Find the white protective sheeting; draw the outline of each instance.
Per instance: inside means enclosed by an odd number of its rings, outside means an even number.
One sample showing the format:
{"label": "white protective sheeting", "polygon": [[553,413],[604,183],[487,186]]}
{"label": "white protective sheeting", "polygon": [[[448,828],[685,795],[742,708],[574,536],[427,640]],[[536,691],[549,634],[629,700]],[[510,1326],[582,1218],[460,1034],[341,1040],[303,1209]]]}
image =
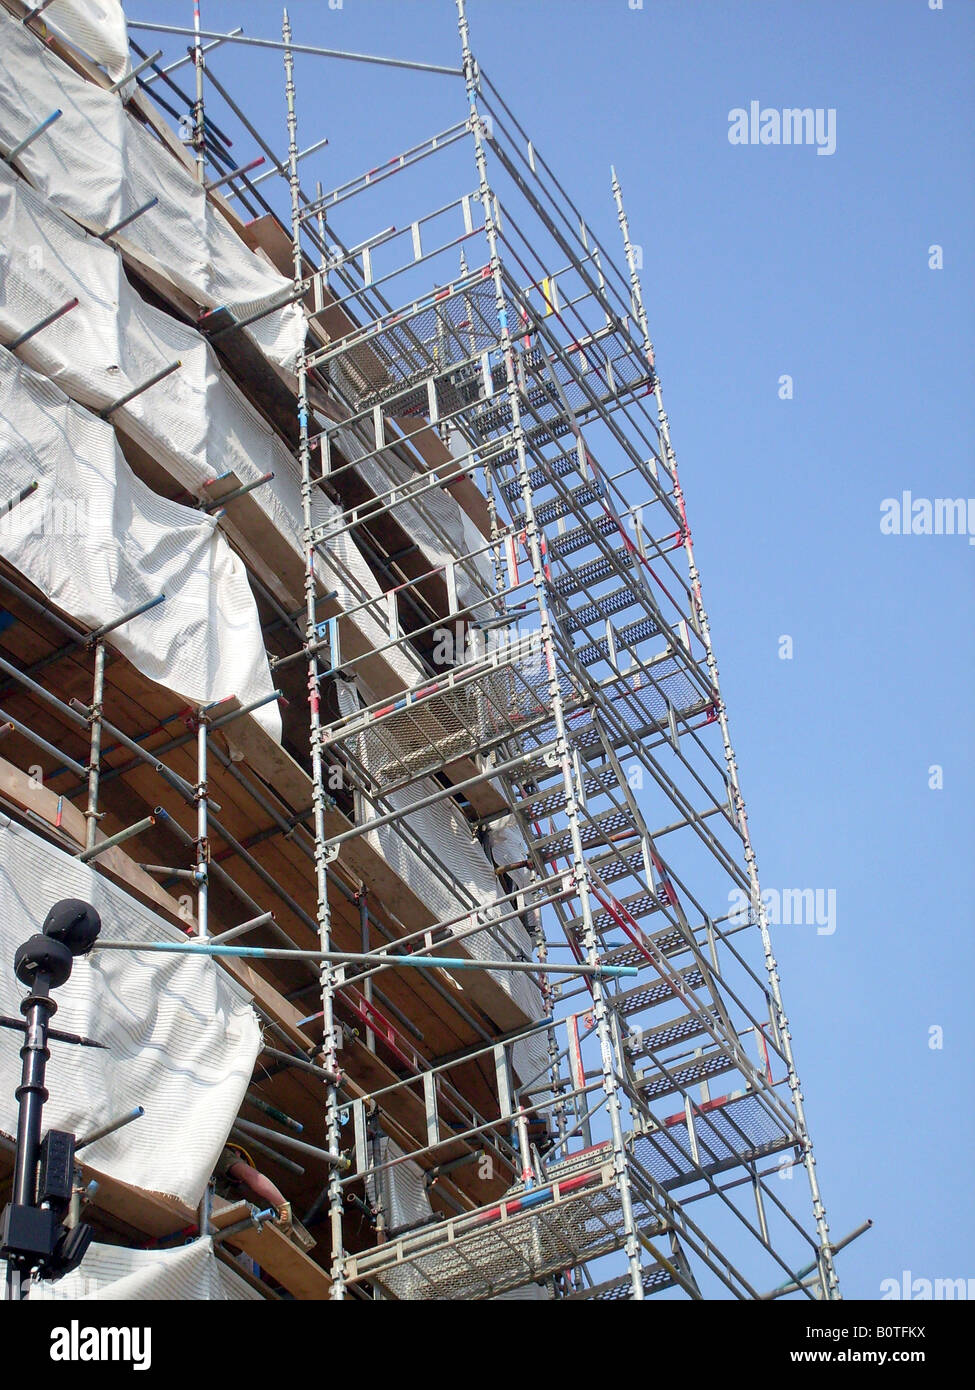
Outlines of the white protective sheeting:
{"label": "white protective sheeting", "polygon": [[[243,1099],[261,1043],[258,1021],[244,991],[210,959],[196,956],[97,950],[76,962],[70,980],[57,990],[58,1011],[55,1026],[93,1038],[108,1050],[53,1043],[47,1073],[46,1127],[67,1129],[82,1136],[142,1104],[145,1116],[86,1148],[84,1158],[94,1169],[122,1182],[197,1206]],[[0,1012],[16,1016],[24,991],[9,966],[18,945],[40,930],[48,909],[61,898],[76,897],[91,903],[101,915],[103,940],[182,940],[184,935],[87,865],[15,823],[0,823],[0,962]],[[0,1132],[14,1136],[18,1119],[14,1091],[21,1077],[17,1034],[0,1032]]]}
{"label": "white protective sheeting", "polygon": [[[214,353],[196,331],[142,301],[124,275],[118,254],[59,213],[49,202],[0,162],[0,243],[4,272],[0,279],[0,336],[10,340],[74,297],[80,301],[77,307],[24,344],[18,355],[80,403],[99,411],[178,359],[181,368],[111,414],[113,422],[154,457],[191,493],[200,494],[204,484],[231,471],[244,484],[272,473],[274,478],[251,495],[296,553],[302,555],[299,469],[289,450],[221,370]],[[336,590],[344,608],[378,596],[380,588],[347,531],[321,548],[316,567],[325,590]],[[369,611],[363,611],[353,619],[373,647],[388,639],[385,629]],[[312,523],[321,526],[337,515],[338,508],[316,488],[312,500]],[[407,685],[419,678],[420,668],[394,650],[386,658]]]}
{"label": "white protective sheeting", "polygon": [[382,1171],[377,1182],[376,1175],[368,1175],[365,1180],[366,1193],[369,1201],[375,1205],[378,1185],[382,1198],[386,1229],[394,1232],[423,1224],[433,1216],[426,1185],[424,1168],[412,1160],[405,1158],[405,1152],[391,1139],[385,1136],[376,1143],[377,1156],[375,1161],[380,1164],[391,1163],[398,1159],[404,1160]]}
{"label": "white protective sheeting", "polygon": [[[325,540],[317,557],[316,570],[327,590],[336,592],[338,601],[343,609],[358,608],[351,619],[373,649],[383,648],[382,657],[405,686],[411,686],[423,678],[423,668],[410,652],[391,644],[386,605],[382,589],[347,529]],[[313,517],[315,526],[338,527],[341,523],[341,509],[316,488],[313,500]]]}
{"label": "white protective sheeting", "polygon": [[[483,602],[494,590],[490,552],[484,548],[487,541],[449,493],[438,487],[422,493],[415,501],[399,503],[390,510],[406,532],[435,564],[444,565],[461,557],[474,556],[456,564],[455,572],[458,603],[461,608]],[[350,428],[335,432],[340,447],[350,461],[357,461],[356,470],[377,496],[407,485],[416,486],[424,477],[387,452],[378,458],[363,458],[368,451]],[[485,607],[478,611],[483,618],[489,610]]]}
{"label": "white protective sheeting", "polygon": [[[257,610],[242,561],[234,554],[212,518],[155,494],[132,473],[119,449],[112,427],[67,398],[58,387],[0,348],[0,472],[10,495],[37,481],[37,491],[0,518],[0,554],[64,611],[89,628],[100,627],[164,593],[165,601],[113,631],[109,639],[143,675],[199,705],[236,695],[242,706],[273,691]],[[253,716],[279,742],[282,728],[276,703],[255,710]]]}
{"label": "white protective sheeting", "polygon": [[[498,820],[488,829],[485,837],[487,849],[496,868],[505,869],[514,886],[525,889],[531,882],[531,873],[525,868],[510,867],[524,862],[528,857],[528,848],[515,818],[512,814]],[[511,1047],[511,1060],[515,1071],[531,1096],[540,1099],[549,1095],[550,1064],[549,1057],[549,1032],[542,1031],[513,1043]],[[526,939],[530,939],[528,929],[537,930],[539,911],[535,909],[523,914]],[[532,1017],[541,1017],[541,996],[539,991],[539,1009]]]}
{"label": "white protective sheeting", "polygon": [[[513,1043],[510,1050],[511,1064],[527,1095],[538,1104],[551,1095],[551,1063],[549,1055],[549,1042],[550,1030],[540,1031]],[[535,1017],[542,1015],[540,1007]]]}
{"label": "white protective sheeting", "polygon": [[[101,233],[156,197],[160,201],[119,233],[119,242],[154,264],[199,305],[226,307],[239,319],[287,296],[293,285],[244,245],[192,175],[150,131],[127,112],[119,95],[102,90],[73,71],[24,26],[0,8],[0,142],[10,150],[56,108],[63,115],[17,159],[30,181],[71,217]],[[273,361],[291,366],[303,341],[305,319],[299,304],[274,309],[246,330]]]}
{"label": "white protective sheeting", "polygon": [[29,1301],[156,1301],[263,1301],[261,1294],[215,1256],[211,1238],[197,1239],[176,1248],[161,1250],[141,1250],[93,1243],[77,1270],[56,1281],[31,1281]]}
{"label": "white protective sheeting", "polygon": [[[119,254],[59,213],[52,203],[0,163],[0,246],[4,250],[5,272],[0,287],[0,331],[8,341],[74,297],[79,305],[24,344],[18,354],[34,368],[55,380],[69,396],[96,411],[104,408],[175,361],[182,363],[177,371],[114,412],[111,419],[164,465],[189,492],[198,493],[204,483],[233,470],[243,483],[254,481],[289,453],[220,370],[212,350],[194,329],[144,302],[126,280]],[[267,487],[254,494],[266,501]]]}
{"label": "white protective sheeting", "polygon": [[131,70],[126,20],[119,0],[52,0],[43,13],[41,23],[66,39],[95,62],[103,66],[115,81]]}
{"label": "white protective sheeting", "polygon": [[[501,895],[493,867],[456,803],[448,796],[429,806],[407,813],[400,822],[381,826],[367,834],[366,838],[439,920],[447,920],[473,908],[490,906]],[[516,917],[495,926],[463,937],[464,949],[476,959],[533,958],[530,937]],[[492,976],[531,1019],[541,1017],[541,993],[526,972],[491,971]],[[433,779],[425,779],[385,797],[390,809],[407,810],[414,802],[443,789]],[[365,703],[372,703],[371,694],[359,683],[336,681],[339,708],[344,717],[360,708],[360,689]],[[368,772],[374,756],[365,740],[359,740],[358,754]],[[385,803],[376,811],[364,803],[365,822],[386,811]],[[454,926],[459,932],[471,924],[464,919]]]}

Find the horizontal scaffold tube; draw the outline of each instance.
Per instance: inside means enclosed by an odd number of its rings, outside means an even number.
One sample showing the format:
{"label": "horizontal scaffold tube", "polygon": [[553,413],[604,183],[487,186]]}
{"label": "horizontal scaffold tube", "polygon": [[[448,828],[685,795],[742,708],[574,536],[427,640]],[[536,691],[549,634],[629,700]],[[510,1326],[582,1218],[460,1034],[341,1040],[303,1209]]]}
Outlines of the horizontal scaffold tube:
{"label": "horizontal scaffold tube", "polygon": [[134,941],[97,941],[91,950],[126,950],[265,959],[289,959],[370,966],[420,968],[501,970],[512,972],[578,975],[591,975],[595,977],[631,977],[637,975],[638,967],[582,964],[558,964],[501,960],[478,960],[440,956],[404,956],[229,945],[219,945],[198,941],[146,942]]}

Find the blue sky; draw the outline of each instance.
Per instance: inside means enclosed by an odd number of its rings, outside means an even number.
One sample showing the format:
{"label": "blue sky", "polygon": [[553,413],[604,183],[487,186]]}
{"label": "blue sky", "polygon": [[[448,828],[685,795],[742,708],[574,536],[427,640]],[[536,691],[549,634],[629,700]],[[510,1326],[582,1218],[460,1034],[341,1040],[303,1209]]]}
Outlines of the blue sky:
{"label": "blue sky", "polygon": [[[975,550],[964,535],[881,535],[881,501],[890,497],[960,498],[973,494],[972,290],[975,4],[952,0],[933,12],[926,0],[646,0],[470,0],[472,43],[481,62],[607,244],[617,244],[608,168],[614,161],[623,182],[633,239],[644,248],[644,289],[764,886],[835,889],[836,933],[783,926],[775,942],[831,1227],[838,1238],[869,1215],[876,1227],[838,1258],[847,1297],[878,1297],[882,1279],[975,1277],[971,1217],[972,897],[971,781],[972,583]],[[307,172],[328,186],[464,116],[464,94],[456,79],[378,71],[307,58],[297,68],[303,145],[328,133],[331,145]],[[289,7],[297,41],[456,64],[459,50],[451,0],[345,0],[340,11],[321,0],[298,0]],[[729,144],[729,112],[757,100],[765,107],[835,108],[837,150]],[[278,58],[238,51],[213,65],[236,92],[248,87],[255,123],[285,147]],[[264,0],[203,0],[203,26],[277,38],[281,8]],[[156,0],[128,0],[130,18],[161,18]],[[192,22],[190,0],[163,8],[169,22]],[[943,270],[929,269],[930,245],[943,246]],[[793,377],[794,399],[778,398],[782,375]],[[943,768],[943,789],[929,789],[929,767]],[[781,636],[792,637],[793,659],[779,659]],[[943,1029],[943,1047],[931,1048],[931,1028]]]}

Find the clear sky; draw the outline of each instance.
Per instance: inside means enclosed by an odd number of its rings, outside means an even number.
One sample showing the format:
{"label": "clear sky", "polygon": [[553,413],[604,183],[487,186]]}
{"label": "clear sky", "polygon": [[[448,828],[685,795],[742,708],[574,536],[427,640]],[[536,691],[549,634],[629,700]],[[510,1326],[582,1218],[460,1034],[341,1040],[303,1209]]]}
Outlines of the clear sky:
{"label": "clear sky", "polygon": [[[764,886],[835,890],[836,932],[780,926],[775,942],[832,1231],[839,1238],[869,1215],[876,1227],[838,1258],[847,1297],[879,1297],[882,1279],[972,1277],[972,743],[972,579],[975,551],[965,535],[882,535],[881,502],[909,490],[916,500],[975,496],[972,290],[975,13],[973,0],[820,0],[598,0],[469,0],[472,41],[478,58],[608,246],[617,244],[608,168],[614,161],[624,185],[633,239],[644,248],[644,289]],[[305,171],[328,187],[465,116],[464,93],[456,78],[396,74],[308,57],[297,66],[302,145],[328,134],[331,145]],[[453,0],[295,0],[290,7],[296,41],[457,64],[459,57]],[[835,110],[835,148],[729,143],[729,111],[760,107]],[[214,71],[236,92],[246,91],[256,125],[285,148],[280,57],[239,51],[213,58]],[[278,38],[281,6],[266,0],[202,0],[204,26]],[[192,3],[126,0],[129,17],[191,23]],[[943,269],[930,269],[930,246],[943,247]],[[782,376],[792,377],[793,399],[780,399]]]}

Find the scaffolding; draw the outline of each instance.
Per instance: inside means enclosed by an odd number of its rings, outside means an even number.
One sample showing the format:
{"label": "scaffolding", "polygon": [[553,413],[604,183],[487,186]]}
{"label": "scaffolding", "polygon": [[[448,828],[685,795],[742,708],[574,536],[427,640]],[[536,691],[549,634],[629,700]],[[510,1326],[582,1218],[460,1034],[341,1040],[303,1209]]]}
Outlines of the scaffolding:
{"label": "scaffolding", "polygon": [[[611,173],[621,255],[604,246],[471,52],[465,0],[457,0],[460,68],[334,52],[294,41],[287,13],[279,42],[163,24],[130,25],[193,48],[166,66],[132,40],[136,74],[119,93],[242,238],[290,283],[271,301],[248,308],[201,305],[192,329],[274,432],[275,457],[291,478],[292,536],[276,532],[265,465],[171,493],[212,514],[247,567],[275,688],[255,700],[183,703],[137,676],[111,641],[163,595],[97,628],[78,624],[7,566],[0,577],[14,622],[0,660],[9,748],[44,761],[43,796],[8,766],[3,804],[182,924],[187,938],[157,948],[206,954],[248,987],[265,1029],[260,1071],[247,1095],[268,1117],[301,1113],[314,1143],[242,1119],[235,1131],[302,1195],[315,1254],[275,1260],[266,1215],[224,1206],[207,1187],[196,1216],[199,1231],[252,1253],[270,1280],[304,1297],[412,1299],[724,1297],[840,1297],[833,1254],[640,279],[619,179]],[[298,132],[296,55],[388,64],[465,86],[465,118],[332,189],[304,187]],[[287,153],[280,159],[213,69],[245,42],[283,63]],[[124,233],[132,218],[98,233],[121,252],[129,279],[179,314],[186,306]],[[272,363],[253,325],[298,305],[303,339],[292,363]],[[127,393],[100,410],[134,460]],[[239,125],[261,153],[235,166],[224,129]],[[284,711],[280,747],[252,718],[267,705]],[[165,121],[191,112],[187,153]],[[101,70],[68,54],[87,82],[107,85]],[[398,193],[415,217],[385,226]],[[178,362],[137,385],[147,398]],[[739,893],[753,906],[744,922],[728,908]],[[794,1194],[802,1170],[812,1205]],[[175,75],[193,64],[193,92]]]}

